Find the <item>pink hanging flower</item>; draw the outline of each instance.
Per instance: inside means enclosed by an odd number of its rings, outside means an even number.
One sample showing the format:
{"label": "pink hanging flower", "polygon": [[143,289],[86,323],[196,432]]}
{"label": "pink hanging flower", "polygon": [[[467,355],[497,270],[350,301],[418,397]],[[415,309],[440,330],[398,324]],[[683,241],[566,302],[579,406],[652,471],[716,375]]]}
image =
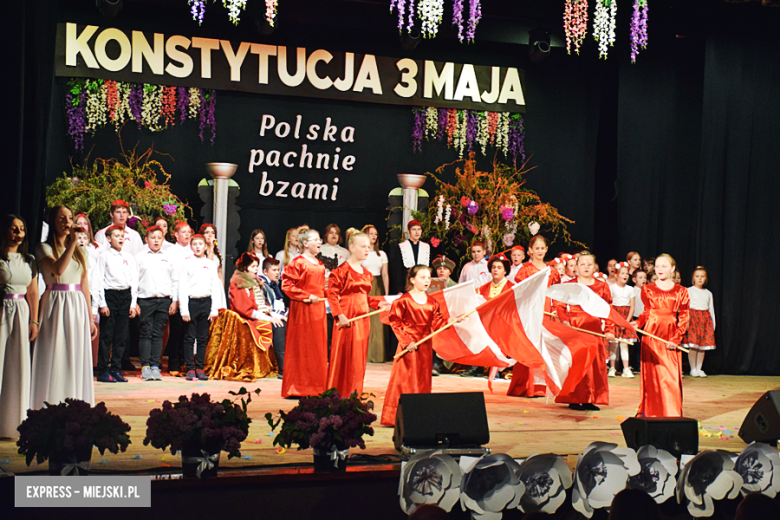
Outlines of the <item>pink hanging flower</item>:
{"label": "pink hanging flower", "polygon": [[148,189],[152,187],[152,184],[150,182],[146,181],[144,181],[144,186],[147,190]]}
{"label": "pink hanging flower", "polygon": [[515,238],[515,234],[513,233],[508,233],[504,235],[503,235],[502,239],[504,244],[506,247],[510,247],[513,245]]}
{"label": "pink hanging flower", "polygon": [[475,225],[471,224],[469,224],[469,227],[472,233],[476,234],[477,232],[477,227]]}
{"label": "pink hanging flower", "polygon": [[471,201],[467,197],[463,196],[462,196],[460,201],[462,206],[467,207]]}
{"label": "pink hanging flower", "polygon": [[467,209],[468,214],[473,216],[474,215],[478,212],[479,206],[474,200],[468,202]]}
{"label": "pink hanging flower", "polygon": [[501,215],[504,220],[509,221],[513,218],[514,214],[514,211],[512,207],[501,206],[500,211]]}
{"label": "pink hanging flower", "polygon": [[438,238],[434,237],[433,236],[430,240],[430,244],[435,248],[439,246],[440,245],[440,241]]}

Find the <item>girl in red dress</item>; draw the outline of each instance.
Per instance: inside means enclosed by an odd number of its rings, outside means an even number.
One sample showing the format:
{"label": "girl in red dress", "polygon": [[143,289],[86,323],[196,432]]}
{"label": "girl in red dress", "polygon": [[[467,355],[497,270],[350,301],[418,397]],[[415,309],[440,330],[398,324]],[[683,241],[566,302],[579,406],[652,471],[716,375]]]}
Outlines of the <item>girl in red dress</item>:
{"label": "girl in red dress", "polygon": [[348,319],[368,313],[369,309],[367,294],[371,291],[373,275],[360,264],[372,252],[369,236],[351,227],[347,233],[350,256],[342,265],[331,271],[328,281],[327,296],[332,314],[339,323],[334,323],[330,355],[330,362],[327,387],[337,389],[340,395],[347,396],[356,391],[359,397],[362,394],[368,351],[368,340],[370,333],[370,319],[362,319],[349,323]]}
{"label": "girl in red dress", "polygon": [[393,302],[389,315],[390,324],[398,339],[397,354],[406,349],[410,352],[394,360],[382,411],[381,425],[394,426],[400,394],[408,393],[430,393],[432,386],[433,351],[431,339],[418,345],[419,340],[447,324],[435,299],[429,297],[426,293],[431,281],[431,269],[424,265],[416,265],[411,268],[407,277],[407,286],[408,292]]}
{"label": "girl in red dress", "polygon": [[[539,397],[546,395],[546,385],[539,369],[532,370],[518,362],[513,366],[511,383],[506,395],[526,397]],[[536,235],[531,239],[528,249],[531,260],[522,266],[516,276],[514,281],[518,283],[542,270],[548,267],[544,261],[548,248],[546,239],[540,235]],[[557,270],[551,269],[547,287],[560,283],[560,276]],[[545,312],[551,312],[552,304],[550,298],[545,298]],[[549,320],[549,316],[545,315],[544,319]]]}
{"label": "girl in red dress", "polygon": [[298,239],[303,246],[303,254],[294,258],[285,268],[282,284],[282,289],[291,299],[286,332],[285,363],[281,397],[318,395],[327,389],[328,364],[327,351],[327,331],[326,310],[324,301],[325,265],[315,257],[320,252],[322,241],[317,230],[308,229],[298,233]]}
{"label": "girl in red dress", "polygon": [[[599,410],[598,404],[609,405],[609,397],[608,380],[606,363],[608,355],[606,342],[603,342],[596,354],[590,367],[583,378],[572,391],[566,394],[562,393],[556,397],[556,403],[568,403],[570,408],[574,410]],[[579,305],[568,305],[556,302],[555,306],[558,317],[564,324],[598,333],[605,333],[607,341],[614,340],[613,325],[610,321],[605,321],[602,329],[602,320],[585,313]],[[579,255],[577,263],[578,278],[565,283],[580,283],[592,290],[607,302],[611,304],[612,300],[609,287],[606,283],[594,278],[595,258],[592,254],[585,252]]]}
{"label": "girl in red dress", "polygon": [[642,338],[641,359],[641,400],[637,414],[649,417],[682,417],[682,364],[681,355],[677,347],[682,342],[689,320],[689,294],[685,288],[674,283],[671,276],[676,268],[676,263],[670,255],[664,253],[655,260],[655,270],[658,280],[642,287],[641,296],[644,306],[644,311],[636,321],[632,324],[666,340],[666,343],[646,336]]}

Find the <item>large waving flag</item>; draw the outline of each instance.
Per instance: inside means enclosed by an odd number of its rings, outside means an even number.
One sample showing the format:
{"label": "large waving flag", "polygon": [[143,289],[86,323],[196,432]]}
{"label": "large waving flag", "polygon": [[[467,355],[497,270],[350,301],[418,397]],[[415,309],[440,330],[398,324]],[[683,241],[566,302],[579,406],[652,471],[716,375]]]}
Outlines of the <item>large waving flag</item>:
{"label": "large waving flag", "polygon": [[528,367],[540,367],[546,364],[542,339],[542,322],[544,314],[545,292],[548,281],[549,271],[548,267],[512,287],[512,291],[507,291],[481,305],[476,313],[490,336],[500,347],[505,355]]}
{"label": "large waving flag", "polygon": [[566,283],[553,285],[547,289],[546,295],[552,299],[570,305],[578,305],[588,314],[594,317],[611,320],[619,327],[634,330],[634,328],[607,302],[592,290],[583,284],[577,283]]}
{"label": "large waving flag", "polygon": [[592,363],[598,348],[603,348],[600,338],[584,333],[579,332],[560,323],[550,320],[544,320],[542,336],[547,356],[545,360],[547,369],[545,374],[548,387],[553,394],[557,395],[563,391],[567,393],[573,390],[585,374]]}
{"label": "large waving flag", "polygon": [[[508,358],[502,351],[486,329],[478,313],[474,312],[460,322],[433,337],[433,348],[442,359],[466,365],[506,367],[514,364],[513,360]],[[477,294],[472,280],[428,295],[431,298],[436,299],[444,316],[448,320],[474,310],[478,307],[482,300]]]}

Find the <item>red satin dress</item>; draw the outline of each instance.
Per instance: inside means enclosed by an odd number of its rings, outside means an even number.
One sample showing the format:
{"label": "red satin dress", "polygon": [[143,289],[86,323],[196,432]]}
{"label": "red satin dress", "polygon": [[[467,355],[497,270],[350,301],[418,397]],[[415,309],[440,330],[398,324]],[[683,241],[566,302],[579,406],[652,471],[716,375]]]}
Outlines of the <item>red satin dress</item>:
{"label": "red satin dress", "polygon": [[339,327],[337,316],[343,313],[349,319],[369,312],[367,294],[371,290],[373,276],[363,266],[358,267],[363,271],[359,273],[346,262],[331,272],[328,281],[327,296],[334,321],[331,345],[329,370],[327,384],[328,388],[336,388],[341,396],[348,396],[353,392],[357,391],[358,396],[362,393],[368,353],[368,340],[370,332],[370,319],[363,319],[352,322],[349,327]]}
{"label": "red satin dress", "polygon": [[[432,341],[429,340],[417,346],[417,350],[407,353],[394,361],[381,415],[381,425],[394,426],[400,394],[415,393],[430,393],[432,388],[432,377],[433,357]],[[418,303],[407,293],[393,302],[389,315],[390,324],[398,340],[397,353],[404,350],[406,346],[423,338],[447,323],[442,314],[437,301],[429,296],[425,304]]]}
{"label": "red satin dress", "polygon": [[[572,391],[566,394],[562,393],[556,397],[555,403],[583,404],[587,403],[609,405],[608,373],[606,364],[608,356],[606,341],[602,340],[595,355],[592,363],[582,379]],[[563,322],[568,321],[572,326],[599,333],[614,333],[614,324],[608,320],[604,320],[605,326],[602,331],[602,320],[585,313],[579,305],[568,306],[559,302],[555,302],[557,316]],[[599,280],[594,280],[593,284],[588,287],[611,305],[612,299],[608,284]],[[577,278],[565,283],[577,283]]]}
{"label": "red satin dress", "polygon": [[[665,343],[646,336],[642,336],[641,359],[641,400],[638,413],[650,417],[682,417],[682,369],[681,350],[667,350]],[[655,282],[642,287],[641,296],[644,306],[644,311],[637,320],[637,326],[676,345],[680,345],[688,324],[690,299],[687,289],[676,284],[668,291],[658,288]]]}
{"label": "red satin dress", "polygon": [[[516,363],[512,369],[512,377],[509,388],[507,392],[507,396],[532,397],[537,397],[546,395],[546,384],[535,384],[535,369],[531,369],[520,363]],[[519,269],[515,277],[515,282],[518,283],[527,278],[541,271],[529,261]],[[548,289],[551,285],[561,283],[560,276],[557,270],[551,269],[550,275],[548,281]],[[550,298],[545,298],[545,312],[552,312],[552,304]],[[549,316],[545,315],[543,320],[550,320]]]}
{"label": "red satin dress", "polygon": [[[302,255],[292,260],[283,271],[282,289],[291,299],[286,330],[286,338],[284,372],[281,397],[319,395],[327,389],[328,364],[327,351],[327,331],[326,308],[324,300],[325,270],[324,264],[319,259],[315,265]],[[304,303],[303,299],[308,299],[312,294],[321,299],[316,303]]]}

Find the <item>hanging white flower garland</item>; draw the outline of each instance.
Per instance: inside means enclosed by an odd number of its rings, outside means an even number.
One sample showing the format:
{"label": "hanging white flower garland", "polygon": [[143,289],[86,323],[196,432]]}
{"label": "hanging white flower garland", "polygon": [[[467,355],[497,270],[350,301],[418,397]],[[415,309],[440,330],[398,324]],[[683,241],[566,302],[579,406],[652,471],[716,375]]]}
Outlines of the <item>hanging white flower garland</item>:
{"label": "hanging white flower garland", "polygon": [[441,23],[444,11],[443,0],[421,0],[418,6],[418,16],[421,21],[421,33],[424,38],[434,38],[437,34],[438,28]]}
{"label": "hanging white flower garland", "polygon": [[594,18],[593,38],[598,42],[599,53],[599,57],[606,59],[608,54],[608,47],[614,45],[615,39],[616,20],[617,10],[617,0],[597,0]]}

